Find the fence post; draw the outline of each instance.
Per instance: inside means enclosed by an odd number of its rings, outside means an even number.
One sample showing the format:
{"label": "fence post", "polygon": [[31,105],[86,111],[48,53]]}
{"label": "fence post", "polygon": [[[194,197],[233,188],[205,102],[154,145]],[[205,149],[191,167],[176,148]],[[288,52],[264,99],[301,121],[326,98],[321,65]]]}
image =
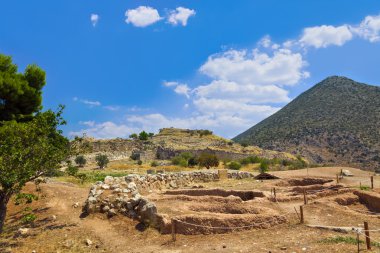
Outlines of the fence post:
{"label": "fence post", "polygon": [[173,219],[171,221],[172,239],[174,243],[176,240],[176,221],[177,220]]}
{"label": "fence post", "polygon": [[304,222],[304,217],[303,206],[300,206],[300,217],[301,215],[300,223],[303,224]]}
{"label": "fence post", "polygon": [[359,234],[357,231],[357,247],[358,253],[360,253],[360,241]]}
{"label": "fence post", "polygon": [[303,189],[304,201],[305,206],[308,202],[307,198],[306,191],[307,190]]}
{"label": "fence post", "polygon": [[274,196],[274,197],[277,202],[276,192],[276,188],[273,188]]}
{"label": "fence post", "polygon": [[364,226],[365,232],[364,230],[366,237],[366,245],[368,250],[371,250],[371,244],[369,230],[368,222],[364,222]]}
{"label": "fence post", "polygon": [[371,176],[371,189],[374,189],[374,178],[375,177]]}
{"label": "fence post", "polygon": [[339,174],[337,174],[336,177],[336,182],[338,185],[339,181]]}

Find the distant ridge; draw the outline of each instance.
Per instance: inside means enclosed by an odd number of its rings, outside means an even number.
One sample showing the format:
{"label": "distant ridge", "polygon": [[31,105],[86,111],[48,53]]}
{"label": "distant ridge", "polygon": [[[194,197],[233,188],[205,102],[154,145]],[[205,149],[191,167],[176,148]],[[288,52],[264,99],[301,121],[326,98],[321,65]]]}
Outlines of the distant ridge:
{"label": "distant ridge", "polygon": [[345,77],[333,76],[327,78],[310,89],[300,95],[279,111],[234,138],[235,142],[246,142],[267,149],[289,152],[307,157],[311,162],[318,163],[348,165],[353,165],[370,170],[375,169],[380,169],[380,87],[359,83]]}

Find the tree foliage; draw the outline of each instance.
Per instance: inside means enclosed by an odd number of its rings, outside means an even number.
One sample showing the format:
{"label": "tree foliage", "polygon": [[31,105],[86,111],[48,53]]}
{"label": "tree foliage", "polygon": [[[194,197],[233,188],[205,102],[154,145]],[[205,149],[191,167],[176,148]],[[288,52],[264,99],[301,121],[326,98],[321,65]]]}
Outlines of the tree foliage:
{"label": "tree foliage", "polygon": [[83,167],[85,166],[83,165],[85,165],[87,161],[83,155],[80,155],[75,158],[75,162],[78,166]]}
{"label": "tree foliage", "polygon": [[11,121],[9,120],[24,121],[31,120],[34,114],[41,110],[42,94],[42,89],[46,83],[45,78],[45,73],[42,69],[35,65],[31,65],[27,66],[24,73],[18,73],[16,65],[12,63],[12,57],[0,54],[0,121]]}
{"label": "tree foliage", "polygon": [[217,156],[213,154],[206,153],[202,153],[199,157],[198,160],[199,166],[202,167],[206,167],[208,169],[212,167],[216,167],[219,166],[219,161]]}
{"label": "tree foliage", "polygon": [[95,159],[97,163],[97,164],[101,170],[102,169],[105,168],[109,162],[108,156],[104,154],[99,154],[97,155],[96,155]]}
{"label": "tree foliage", "polygon": [[58,128],[66,122],[61,118],[63,107],[56,113],[50,110],[42,113],[38,113],[33,119],[27,122],[3,121],[0,130],[0,225],[1,232],[5,217],[6,205],[12,195],[19,192],[26,183],[46,174],[53,174],[60,167],[60,163],[67,157],[69,142]]}

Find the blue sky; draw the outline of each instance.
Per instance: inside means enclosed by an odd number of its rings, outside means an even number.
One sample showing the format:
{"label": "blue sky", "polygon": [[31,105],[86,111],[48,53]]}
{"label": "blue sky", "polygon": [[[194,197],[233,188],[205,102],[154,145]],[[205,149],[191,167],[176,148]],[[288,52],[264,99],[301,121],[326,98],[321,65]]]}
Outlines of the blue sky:
{"label": "blue sky", "polygon": [[185,128],[210,129],[222,136],[233,137],[275,112],[296,96],[329,75],[343,75],[359,81],[371,84],[380,84],[378,69],[380,62],[380,3],[372,0],[257,1],[253,0],[225,1],[202,0],[194,1],[92,0],[31,0],[2,1],[2,14],[0,18],[0,53],[11,55],[21,71],[30,63],[36,63],[47,71],[47,84],[44,90],[43,98],[44,109],[55,108],[60,104],[66,104],[65,117],[69,124],[63,128],[67,136],[86,134],[99,138],[127,137],[130,133],[144,130],[156,132],[159,128],[171,126]]}

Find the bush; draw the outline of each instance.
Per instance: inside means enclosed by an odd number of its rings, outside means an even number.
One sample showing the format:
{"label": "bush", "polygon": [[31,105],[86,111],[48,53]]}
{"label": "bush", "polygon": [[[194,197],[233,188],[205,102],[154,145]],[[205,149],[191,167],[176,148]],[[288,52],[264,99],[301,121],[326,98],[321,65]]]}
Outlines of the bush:
{"label": "bush", "polygon": [[194,157],[189,158],[188,162],[188,166],[192,167],[198,165],[198,159],[197,158],[193,156]]}
{"label": "bush", "polygon": [[106,167],[109,162],[109,160],[107,156],[108,155],[102,154],[98,154],[95,158],[96,162],[100,169],[102,169]]}
{"label": "bush", "polygon": [[211,167],[215,167],[219,166],[219,161],[217,156],[213,154],[206,153],[202,153],[199,157],[198,160],[199,166],[202,167],[206,167],[208,170]]}
{"label": "bush", "polygon": [[80,155],[75,158],[75,162],[78,166],[83,167],[84,167],[84,166],[86,163],[87,162],[84,156],[82,155]]}
{"label": "bush", "polygon": [[80,174],[76,174],[76,176],[74,176],[80,180],[80,184],[83,184],[87,179],[88,178],[86,174],[82,173],[78,173]]}
{"label": "bush", "polygon": [[259,169],[260,173],[264,173],[268,171],[269,167],[269,163],[268,160],[263,160],[260,164],[260,165]]}
{"label": "bush", "polygon": [[228,168],[232,170],[239,170],[242,166],[239,162],[233,161],[228,164]]}
{"label": "bush", "polygon": [[75,166],[70,165],[66,168],[65,172],[70,176],[74,176],[78,173],[79,169],[79,168]]}
{"label": "bush", "polygon": [[182,167],[187,167],[188,165],[188,161],[184,158],[180,156],[175,156],[177,157],[173,157],[172,160],[173,165],[178,165]]}
{"label": "bush", "polygon": [[136,133],[132,133],[134,134],[129,135],[129,139],[130,138],[135,140],[138,139],[138,135]]}
{"label": "bush", "polygon": [[233,144],[232,140],[231,142],[230,140],[227,144],[230,146],[234,145]]}
{"label": "bush", "polygon": [[148,140],[149,136],[149,134],[147,132],[143,131],[141,133],[140,131],[139,138],[139,139],[144,141],[147,140]]}
{"label": "bush", "polygon": [[140,153],[135,153],[133,152],[130,157],[132,160],[137,161],[135,160],[140,160]]}
{"label": "bush", "polygon": [[150,165],[152,166],[150,167],[157,167],[159,165],[157,161],[152,161]]}
{"label": "bush", "polygon": [[154,133],[149,133],[148,135],[151,139],[154,135]]}
{"label": "bush", "polygon": [[250,145],[246,142],[242,142],[244,143],[240,143],[242,147],[248,147]]}
{"label": "bush", "polygon": [[140,165],[142,165],[143,162],[140,160],[138,160],[137,164]]}
{"label": "bush", "polygon": [[214,134],[213,133],[213,132],[209,130],[199,130],[200,137],[210,135]]}

